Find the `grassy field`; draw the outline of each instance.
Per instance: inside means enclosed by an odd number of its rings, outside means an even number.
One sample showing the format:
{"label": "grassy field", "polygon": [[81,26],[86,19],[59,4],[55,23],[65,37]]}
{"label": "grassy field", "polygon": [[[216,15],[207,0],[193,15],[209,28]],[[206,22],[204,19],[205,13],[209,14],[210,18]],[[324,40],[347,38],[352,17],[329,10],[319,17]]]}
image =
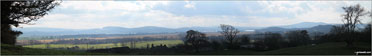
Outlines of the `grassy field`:
{"label": "grassy field", "polygon": [[367,43],[355,43],[355,48],[352,48],[346,47],[346,43],[342,42],[332,42],[328,43],[325,43],[317,45],[311,45],[295,47],[279,49],[278,50],[266,51],[262,51],[244,50],[225,50],[209,52],[199,53],[202,54],[220,54],[227,55],[225,54],[234,55],[355,55],[354,51],[370,51],[371,49],[371,44]]}
{"label": "grassy field", "polygon": [[[80,47],[78,48],[82,50],[91,49],[98,49],[109,48],[118,47],[122,47],[121,43],[108,43],[106,44],[49,44],[49,47],[52,48],[65,48],[69,47],[69,48],[77,46]],[[173,46],[178,44],[182,44],[183,43],[182,40],[161,40],[157,41],[148,41],[136,42],[136,44],[134,48],[146,48],[147,44],[152,45],[150,44],[154,44],[154,46],[157,46],[161,44],[166,44],[168,47]],[[46,49],[47,44],[39,44],[37,45],[28,45],[22,47],[37,48]],[[126,47],[127,46],[131,48],[132,48],[134,47],[130,47],[130,43],[124,43]]]}
{"label": "grassy field", "polygon": [[61,50],[44,49],[28,48],[27,47],[15,46],[3,44],[1,44],[1,55],[108,55],[108,53],[95,53],[79,52],[75,51]]}
{"label": "grassy field", "polygon": [[[236,50],[229,50],[211,51],[198,53],[197,55],[355,55],[354,51],[370,51],[371,47],[371,44],[369,43],[355,43],[355,48],[353,48],[345,47],[346,44],[343,42],[329,42],[331,43],[326,43],[315,45],[311,45],[295,47],[279,49],[278,50],[266,51],[258,51],[242,49]],[[60,50],[44,49],[40,49],[30,48],[18,46],[1,45],[1,55],[14,54],[20,54],[33,55],[31,54],[40,55],[61,55],[65,54],[72,55],[79,55],[104,54],[102,53],[92,53],[80,52],[76,52],[64,50]],[[162,41],[156,41],[140,42],[143,43],[158,43],[171,42],[173,43],[179,41],[181,40],[167,40],[167,41],[160,42]],[[133,51],[133,53],[141,52],[138,54],[147,54],[146,52],[142,51]],[[175,54],[187,54],[185,53],[172,53]],[[167,52],[162,54],[171,54]],[[146,45],[144,44],[136,44],[139,45]],[[153,52],[148,52],[151,53]],[[196,54],[191,54],[194,55]]]}
{"label": "grassy field", "polygon": [[277,50],[270,51],[259,53],[262,54],[283,54],[300,55],[307,55],[311,54],[324,55],[351,55],[356,54],[353,52],[360,51],[370,51],[371,49],[371,44],[365,43],[355,43],[355,48],[346,47],[346,43],[342,42],[334,42],[330,43],[327,43],[311,46],[312,45],[304,46],[288,48],[285,48]]}

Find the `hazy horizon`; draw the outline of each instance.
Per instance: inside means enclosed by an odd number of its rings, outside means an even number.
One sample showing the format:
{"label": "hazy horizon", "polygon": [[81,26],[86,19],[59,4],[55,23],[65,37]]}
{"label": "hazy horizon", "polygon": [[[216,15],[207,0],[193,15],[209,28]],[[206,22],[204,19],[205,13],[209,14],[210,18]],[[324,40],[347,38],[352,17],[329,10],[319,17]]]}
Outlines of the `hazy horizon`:
{"label": "hazy horizon", "polygon": [[[340,19],[342,14],[344,13],[341,7],[359,4],[368,11],[371,10],[371,2],[359,1],[62,1],[60,5],[58,6],[47,15],[37,21],[31,23],[36,23],[33,25],[20,25],[25,28],[30,27],[44,27],[53,28],[76,29],[87,29],[100,28],[110,26],[115,26],[129,28],[135,28],[148,26],[152,26],[170,28],[195,27],[217,27],[221,24],[226,24],[238,27],[260,27],[279,26],[295,24],[303,22],[321,22],[329,24],[338,24],[342,23]],[[362,22],[366,23],[371,19],[363,19]],[[361,18],[367,18],[366,16]]]}

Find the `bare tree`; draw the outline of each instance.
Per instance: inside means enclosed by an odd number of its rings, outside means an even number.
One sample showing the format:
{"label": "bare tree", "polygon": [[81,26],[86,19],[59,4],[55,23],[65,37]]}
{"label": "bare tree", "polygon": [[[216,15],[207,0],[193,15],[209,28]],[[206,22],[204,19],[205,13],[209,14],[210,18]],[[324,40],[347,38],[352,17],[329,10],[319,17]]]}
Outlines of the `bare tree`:
{"label": "bare tree", "polygon": [[346,13],[346,14],[341,15],[345,18],[342,19],[344,23],[344,27],[346,27],[346,31],[349,32],[355,31],[356,24],[360,23],[361,25],[360,18],[361,17],[369,13],[365,12],[364,8],[360,7],[360,5],[358,4],[354,6],[344,7],[342,7]]}
{"label": "bare tree", "polygon": [[343,36],[345,37],[344,40],[347,44],[348,47],[353,47],[353,43],[354,39],[352,35],[354,35],[356,29],[356,25],[358,24],[362,24],[360,20],[362,20],[359,18],[369,13],[365,12],[364,8],[363,8],[358,4],[354,6],[344,7],[341,8],[345,11],[346,14],[341,15],[343,16],[342,22],[343,20],[344,24],[344,25],[341,26],[345,28],[343,30],[347,33],[343,34],[347,36]]}
{"label": "bare tree", "polygon": [[221,24],[220,27],[222,31],[220,33],[225,37],[228,42],[230,46],[230,47],[234,46],[234,40],[236,37],[237,33],[239,33],[238,29],[237,29],[230,25]]}

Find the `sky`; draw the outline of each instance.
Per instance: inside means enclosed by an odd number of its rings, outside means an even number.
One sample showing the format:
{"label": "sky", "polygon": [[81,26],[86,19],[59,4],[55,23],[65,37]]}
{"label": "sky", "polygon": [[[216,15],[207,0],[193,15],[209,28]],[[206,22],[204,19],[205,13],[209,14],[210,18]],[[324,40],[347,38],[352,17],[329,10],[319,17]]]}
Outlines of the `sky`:
{"label": "sky", "polygon": [[[46,15],[38,20],[33,22],[32,21],[33,25],[20,25],[24,28],[31,27],[45,27],[54,28],[77,29],[85,29],[100,28],[110,26],[117,26],[121,27],[132,28],[148,26],[154,26],[170,28],[193,27],[213,27],[218,26],[221,24],[226,24],[234,26],[245,27],[263,27],[274,26],[287,25],[299,23],[304,22],[322,22],[332,24],[337,24],[342,23],[341,19],[341,15],[344,14],[342,7],[354,5],[359,4],[368,11],[371,11],[371,1],[190,1],[184,0],[186,1],[60,1],[60,5],[55,8]],[[362,21],[365,22],[372,21],[367,17],[362,17]]]}

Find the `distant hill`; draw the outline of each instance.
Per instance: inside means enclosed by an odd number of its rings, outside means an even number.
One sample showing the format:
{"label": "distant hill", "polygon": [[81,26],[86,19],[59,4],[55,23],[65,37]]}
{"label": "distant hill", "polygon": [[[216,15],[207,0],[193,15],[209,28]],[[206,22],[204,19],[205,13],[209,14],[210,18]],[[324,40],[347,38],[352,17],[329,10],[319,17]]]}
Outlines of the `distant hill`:
{"label": "distant hill", "polygon": [[[107,27],[91,29],[66,29],[56,28],[36,27],[19,28],[15,28],[13,29],[21,31],[24,33],[20,36],[22,37],[29,36],[27,37],[34,36],[52,36],[71,35],[90,34],[144,34],[163,33],[174,33],[185,32],[188,30],[196,30],[202,32],[216,32],[220,31],[220,28],[218,26],[212,27],[193,27],[173,28],[168,28],[152,26],[148,26],[135,28],[129,28],[114,26],[107,26]],[[331,26],[332,25],[320,22],[305,22],[296,24],[281,26],[265,27],[267,28],[261,27],[235,27],[241,31],[251,31],[255,30],[257,32],[279,32],[291,30],[304,30],[313,31],[328,32]],[[321,25],[323,26],[318,26]]]}
{"label": "distant hill", "polygon": [[[13,28],[16,30],[21,31],[24,33],[20,36],[22,37],[39,36],[54,36],[69,35],[94,34],[100,34],[98,35],[107,34],[145,34],[162,33],[174,33],[185,32],[189,30],[196,30],[202,32],[216,32],[220,31],[220,28],[218,27],[192,27],[174,28],[176,29],[170,28],[159,27],[153,26],[149,26],[134,28],[129,28],[113,26],[107,26],[107,27],[92,29],[66,29],[56,28],[38,27],[18,28]],[[260,27],[235,27],[242,31],[247,30],[259,29],[258,28]]]}
{"label": "distant hill", "polygon": [[329,25],[329,24],[321,22],[303,22],[299,23],[290,25],[278,26],[276,27],[289,28],[308,28],[320,25]]}
{"label": "distant hill", "polygon": [[303,22],[299,23],[290,25],[278,26],[276,26],[268,27],[260,29],[257,29],[254,31],[259,32],[271,32],[280,33],[284,33],[285,31],[298,30],[306,30],[310,32],[322,32],[326,33],[329,32],[329,31],[332,26],[333,25],[321,22]]}
{"label": "distant hill", "polygon": [[70,35],[87,34],[131,34],[148,33],[166,33],[177,32],[186,31],[184,30],[179,30],[166,28],[150,26],[145,27],[133,28],[127,28],[121,27],[109,26],[107,27],[100,28],[94,29],[69,29],[51,28],[42,28],[38,27],[34,28],[35,27],[23,28],[15,28],[15,30],[18,30],[23,32],[23,34],[21,36],[53,36],[66,35]]}
{"label": "distant hill", "polygon": [[289,28],[275,27],[269,27],[261,29],[254,30],[257,32],[261,32],[262,33],[267,32],[282,33],[286,32],[286,31],[301,30],[307,30],[309,32],[317,32],[328,33],[331,29],[333,25],[320,25],[316,26],[308,28]]}
{"label": "distant hill", "polygon": [[257,32],[273,32],[277,33],[289,30],[289,29],[284,28],[280,27],[268,27],[266,28],[254,30]]}

